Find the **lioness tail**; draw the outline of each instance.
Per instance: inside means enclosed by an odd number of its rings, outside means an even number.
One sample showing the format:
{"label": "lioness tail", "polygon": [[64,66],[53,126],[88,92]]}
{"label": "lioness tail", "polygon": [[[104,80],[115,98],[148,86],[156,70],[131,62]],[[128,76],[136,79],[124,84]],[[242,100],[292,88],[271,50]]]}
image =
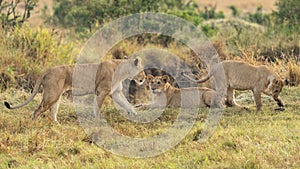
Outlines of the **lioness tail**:
{"label": "lioness tail", "polygon": [[16,106],[11,106],[6,100],[4,103],[5,107],[9,109],[16,109],[22,107],[26,105],[34,98],[37,93],[40,86],[44,78],[47,73],[45,72],[37,81],[35,85],[32,93],[30,97],[29,98],[28,97],[26,101],[21,104]]}
{"label": "lioness tail", "polygon": [[202,83],[208,80],[211,76],[210,72],[206,77],[205,77],[201,79],[197,80],[184,73],[182,73],[183,75],[184,76],[190,80],[191,81],[197,83]]}

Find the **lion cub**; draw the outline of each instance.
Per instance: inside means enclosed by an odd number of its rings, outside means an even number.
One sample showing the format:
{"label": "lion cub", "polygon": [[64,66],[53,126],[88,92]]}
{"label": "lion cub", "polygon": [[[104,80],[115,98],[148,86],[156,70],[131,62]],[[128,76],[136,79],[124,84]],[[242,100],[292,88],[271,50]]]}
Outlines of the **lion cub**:
{"label": "lion cub", "polygon": [[[169,82],[169,76],[166,75],[162,76],[154,76],[148,74],[147,79],[153,98],[153,102],[149,104],[135,105],[141,109],[158,108],[170,107],[175,108],[194,108],[201,107],[201,108],[205,107],[218,106],[218,108],[223,108],[223,100],[217,101],[218,96],[217,92],[211,89],[204,87],[179,88],[173,87]],[[192,97],[196,94],[200,97]],[[182,101],[182,99],[183,98],[186,100]]]}

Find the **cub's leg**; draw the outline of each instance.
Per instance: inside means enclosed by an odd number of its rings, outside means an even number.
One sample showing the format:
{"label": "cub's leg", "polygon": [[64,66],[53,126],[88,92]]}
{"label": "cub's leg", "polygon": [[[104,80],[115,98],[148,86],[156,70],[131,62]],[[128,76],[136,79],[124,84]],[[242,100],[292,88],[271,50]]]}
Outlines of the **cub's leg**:
{"label": "cub's leg", "polygon": [[259,91],[254,90],[253,93],[254,98],[256,105],[257,111],[260,111],[262,106],[261,95],[261,93],[263,92]]}
{"label": "cub's leg", "polygon": [[214,103],[212,103],[213,99],[213,95],[211,94],[214,94],[210,91],[206,91],[208,92],[204,92],[201,98],[203,99],[203,103],[201,105],[202,100],[200,103],[200,107],[212,107],[210,106]]}
{"label": "cub's leg", "polygon": [[204,93],[203,96],[204,102],[208,107],[223,108],[224,108],[224,98],[216,92],[214,91],[208,91]]}
{"label": "cub's leg", "polygon": [[133,114],[136,115],[137,113],[131,105],[127,100],[125,96],[123,95],[122,90],[116,90],[116,91],[112,93],[112,97],[114,101],[118,104],[128,112]]}

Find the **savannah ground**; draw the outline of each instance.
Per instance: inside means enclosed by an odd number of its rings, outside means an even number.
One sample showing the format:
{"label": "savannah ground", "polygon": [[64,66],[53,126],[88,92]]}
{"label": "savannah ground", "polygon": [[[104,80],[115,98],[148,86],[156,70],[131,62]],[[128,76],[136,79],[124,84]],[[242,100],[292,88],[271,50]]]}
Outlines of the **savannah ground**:
{"label": "savannah ground", "polygon": [[[41,101],[41,93],[37,95],[33,101],[23,108],[15,110],[8,110],[4,106],[2,101],[6,100],[15,105],[24,101],[30,94],[31,83],[23,79],[27,78],[26,72],[30,72],[30,78],[34,79],[47,67],[62,64],[71,64],[86,39],[71,39],[72,44],[64,44],[68,39],[69,34],[64,34],[65,30],[58,28],[41,29],[37,30],[25,27],[20,29],[15,29],[14,35],[0,41],[3,44],[9,44],[12,49],[0,45],[1,65],[1,78],[0,111],[0,168],[250,168],[300,168],[300,87],[285,86],[280,96],[286,105],[286,110],[282,112],[274,111],[277,105],[270,97],[263,96],[263,108],[261,112],[256,112],[251,92],[236,92],[237,103],[250,107],[250,111],[233,108],[226,108],[223,114],[219,124],[211,137],[203,143],[197,142],[196,138],[203,128],[209,109],[199,111],[195,124],[187,136],[177,145],[166,152],[154,157],[137,159],[124,157],[114,154],[94,144],[79,124],[72,100],[66,96],[62,97],[58,115],[59,126],[51,122],[49,112],[45,112],[43,116],[34,121],[31,120],[31,115]],[[291,46],[300,44],[297,34],[294,39],[288,39],[285,34],[277,34],[270,32],[267,37],[258,30],[246,30],[237,35],[235,28],[225,28],[209,39],[225,44],[224,52],[229,55],[229,59],[243,60],[255,64],[267,64],[275,69],[284,79],[288,74],[289,69],[299,71],[298,56],[291,57],[288,63],[279,59],[275,64],[260,60],[262,56],[269,55],[263,51],[276,52],[278,46],[283,49],[282,56],[289,57],[284,51],[289,51]],[[176,116],[176,110],[166,110],[158,119],[151,123],[141,124],[133,123],[123,118],[115,108],[108,97],[103,108],[103,114],[114,129],[119,131],[123,134],[135,137],[151,137],[168,129]],[[217,2],[217,11],[224,11],[226,16],[230,16],[231,12],[227,6],[234,5],[242,12],[255,12],[257,6],[261,4],[267,13],[275,9],[273,0],[265,1],[261,3],[255,0],[245,1],[196,1],[201,4],[214,6]],[[43,19],[37,11],[28,21],[32,27],[43,24]],[[140,50],[138,45],[123,42],[121,46],[130,54]],[[47,42],[50,38],[55,40],[45,44],[38,46],[37,42],[28,47],[26,39],[34,38],[38,42]],[[174,46],[169,46],[168,50],[180,56],[185,55]],[[50,10],[53,3],[41,0],[39,10],[43,8],[42,4],[46,2]],[[54,34],[59,34],[59,40],[55,39]],[[149,45],[150,48],[162,46]],[[38,51],[30,50],[38,47]],[[33,57],[34,62],[29,62]],[[35,38],[35,34],[41,35]],[[27,66],[26,68],[17,65]],[[15,76],[15,80],[10,80]]]}
{"label": "savannah ground", "polygon": [[[0,107],[1,113],[0,122],[1,126],[0,141],[0,168],[9,168],[13,167],[20,168],[250,168],[298,168],[300,165],[300,138],[300,127],[299,123],[300,119],[300,89],[293,87],[286,87],[281,95],[286,104],[286,110],[283,112],[276,112],[272,109],[277,108],[272,98],[264,97],[263,102],[263,111],[259,112],[255,112],[255,107],[250,94],[244,102],[238,102],[250,107],[251,111],[238,110],[234,108],[227,108],[224,112],[221,120],[212,137],[202,144],[194,140],[203,127],[204,121],[208,112],[208,108],[200,112],[194,126],[187,136],[177,145],[165,153],[151,158],[133,159],[119,156],[114,154],[99,147],[91,142],[77,121],[76,114],[72,103],[69,99],[63,98],[58,118],[62,125],[52,124],[48,118],[49,114],[33,122],[30,118],[31,113],[37,107],[42,95],[37,95],[37,99],[24,108],[17,110],[8,110],[2,106]],[[170,110],[165,111],[161,117],[151,124],[133,125],[128,121],[124,120],[112,106],[105,106],[105,113],[106,117],[112,126],[126,135],[141,136],[146,137],[167,130],[171,122],[173,112]],[[10,100],[21,101],[24,97],[29,95],[29,93],[15,90],[8,90],[0,95],[0,100]]]}

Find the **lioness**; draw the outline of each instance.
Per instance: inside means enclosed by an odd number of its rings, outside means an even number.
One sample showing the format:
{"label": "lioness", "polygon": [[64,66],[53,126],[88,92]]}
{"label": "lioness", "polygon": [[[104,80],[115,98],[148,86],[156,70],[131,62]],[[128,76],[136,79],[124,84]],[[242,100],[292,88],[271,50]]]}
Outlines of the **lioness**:
{"label": "lioness", "polygon": [[[177,108],[186,108],[207,107],[211,107],[214,103],[214,106],[218,106],[219,109],[223,107],[223,100],[217,100],[217,92],[211,89],[204,87],[179,88],[173,87],[169,82],[169,76],[166,75],[153,77],[152,75],[148,75],[147,78],[151,92],[153,96],[153,103],[147,104],[135,105],[141,109],[158,108],[170,107]],[[192,97],[195,93],[199,95],[199,99]],[[184,101],[181,100],[183,96],[187,96]]]}
{"label": "lioness", "polygon": [[[8,102],[4,102],[5,106],[9,109],[15,109],[20,108],[28,104],[35,96],[38,92],[41,85],[43,85],[43,96],[42,101],[38,107],[33,114],[32,119],[36,119],[39,115],[49,109],[50,109],[52,116],[53,121],[59,124],[57,120],[57,113],[59,105],[59,101],[62,94],[67,91],[74,89],[74,84],[72,87],[73,76],[74,70],[81,72],[80,75],[80,82],[75,82],[75,88],[76,88],[72,94],[78,96],[89,94],[94,94],[96,88],[96,92],[101,89],[101,91],[105,91],[105,95],[101,95],[103,98],[110,93],[116,95],[117,99],[121,102],[128,102],[125,98],[125,101],[119,90],[115,86],[119,87],[122,86],[122,80],[135,75],[138,74],[134,79],[138,84],[144,83],[143,82],[146,77],[143,71],[143,65],[141,59],[137,58],[138,59],[117,60],[113,60],[102,62],[99,64],[82,64],[76,65],[66,65],[53,67],[48,69],[40,76],[35,85],[32,93],[30,97],[23,103],[19,105],[15,106],[11,106]],[[119,72],[118,74],[118,78],[115,78],[114,85],[112,88],[113,74],[111,71],[116,69],[119,65]],[[95,81],[91,82],[91,79],[95,79],[96,74],[97,75],[96,80],[96,87],[95,85]],[[130,71],[133,71],[134,73],[129,74]],[[102,102],[97,104],[101,106]],[[131,109],[127,111],[132,111]]]}
{"label": "lioness", "polygon": [[133,114],[137,114],[132,105],[128,101],[124,95],[122,91],[123,85],[122,87],[122,83],[126,78],[131,79],[134,77],[135,82],[140,85],[146,80],[146,76],[143,70],[144,66],[141,58],[136,58],[138,59],[132,60],[132,59],[126,62],[117,59],[108,61],[106,62],[109,66],[102,64],[100,64],[96,74],[95,89],[96,96],[95,101],[95,108],[94,112],[96,117],[100,115],[100,110],[104,100],[107,95],[111,95],[112,99],[119,105],[124,108],[128,112]]}
{"label": "lioness", "polygon": [[194,82],[202,83],[206,81],[212,77],[218,78],[218,73],[222,73],[224,69],[225,79],[225,85],[227,89],[227,104],[230,106],[235,106],[237,105],[234,100],[234,90],[251,90],[253,93],[256,105],[257,111],[261,110],[262,105],[261,98],[261,93],[268,95],[273,97],[279,107],[280,108],[274,109],[284,111],[284,106],[283,102],[279,96],[282,89],[285,84],[283,80],[272,70],[266,66],[262,65],[260,66],[256,66],[240,61],[227,60],[219,63],[213,66],[209,73],[203,78],[199,80],[196,80],[189,76],[183,73],[183,75],[189,79]]}

